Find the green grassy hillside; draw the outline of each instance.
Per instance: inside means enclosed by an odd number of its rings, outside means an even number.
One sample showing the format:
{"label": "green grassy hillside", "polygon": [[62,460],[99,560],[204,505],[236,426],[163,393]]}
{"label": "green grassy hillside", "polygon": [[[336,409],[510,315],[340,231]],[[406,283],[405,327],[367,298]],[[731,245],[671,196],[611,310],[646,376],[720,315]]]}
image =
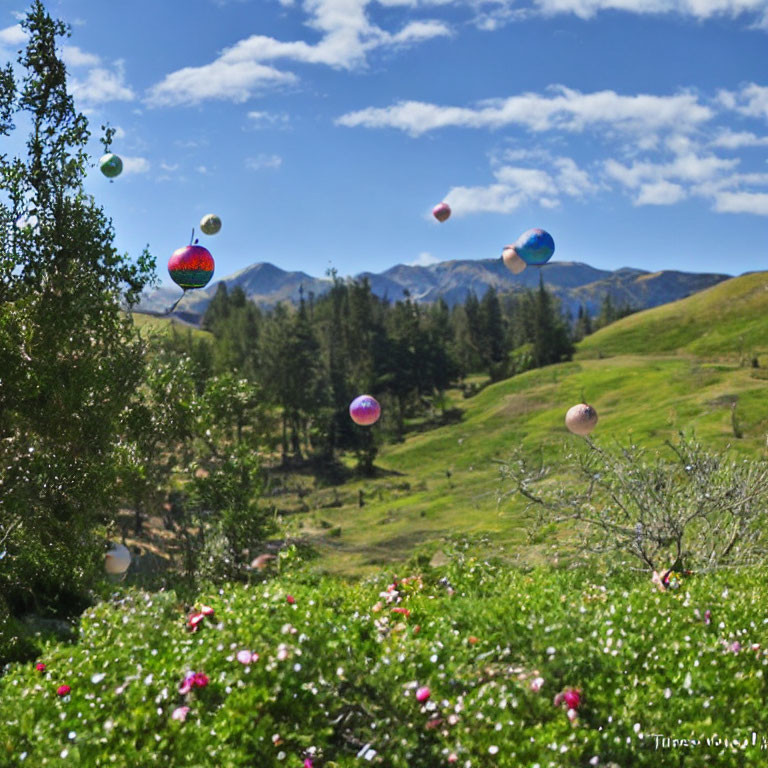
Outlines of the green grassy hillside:
{"label": "green grassy hillside", "polygon": [[[682,429],[692,430],[709,445],[721,448],[729,443],[744,456],[763,456],[768,425],[768,400],[765,396],[766,383],[754,369],[681,358],[633,356],[598,360],[585,360],[539,369],[489,386],[472,399],[453,401],[464,412],[460,423],[410,436],[403,444],[383,446],[375,465],[383,471],[379,478],[348,483],[338,491],[341,507],[317,509],[334,498],[331,489],[310,494],[304,501],[313,512],[295,516],[326,556],[322,566],[331,571],[360,574],[375,572],[382,564],[399,562],[416,552],[427,554],[439,551],[443,538],[452,534],[488,535],[488,551],[504,547],[507,558],[519,552],[535,562],[550,556],[555,539],[528,546],[521,504],[510,503],[497,507],[498,467],[492,460],[506,458],[513,447],[521,443],[530,451],[540,450],[553,459],[581,440],[566,431],[563,418],[568,407],[584,400],[594,405],[601,419],[592,437],[601,445],[627,440],[629,436],[645,445],[659,445]],[[736,403],[736,419],[744,437],[734,437],[731,404]],[[358,490],[365,491],[365,507],[358,508]]]}
{"label": "green grassy hillside", "polygon": [[132,314],[133,321],[136,327],[144,334],[150,333],[164,335],[169,335],[174,328],[178,333],[186,334],[184,333],[191,332],[194,338],[205,338],[213,340],[213,336],[209,332],[198,329],[175,318],[150,315],[136,312]]}
{"label": "green grassy hillside", "polygon": [[701,357],[737,359],[768,353],[768,272],[760,272],[731,279],[687,298],[629,316],[589,336],[579,344],[577,358],[595,357],[599,355],[652,354],[683,352]]}

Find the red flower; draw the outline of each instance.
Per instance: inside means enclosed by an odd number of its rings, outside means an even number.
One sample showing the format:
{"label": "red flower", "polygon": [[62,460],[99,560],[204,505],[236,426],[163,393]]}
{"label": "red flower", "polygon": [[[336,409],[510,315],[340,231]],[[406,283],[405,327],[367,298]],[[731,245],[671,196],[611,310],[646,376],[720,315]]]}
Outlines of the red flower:
{"label": "red flower", "polygon": [[479,640],[477,637],[473,636],[469,636],[468,641],[469,643],[473,645],[480,641]]}
{"label": "red flower", "polygon": [[40,672],[44,672],[47,666],[43,663],[37,663],[35,669]]}
{"label": "red flower", "polygon": [[193,676],[192,685],[196,687],[202,688],[207,686],[209,682],[208,676],[203,673],[197,673]]}
{"label": "red flower", "polygon": [[292,595],[288,595],[287,598],[286,597],[288,603],[292,605],[296,602],[294,597]]}
{"label": "red flower", "polygon": [[413,629],[413,634],[417,634],[420,630],[420,625],[415,625]]}
{"label": "red flower", "polygon": [[70,686],[69,686],[65,684],[58,687],[57,691],[57,695],[61,696],[65,696],[69,694],[71,690]]}
{"label": "red flower", "polygon": [[406,618],[410,616],[410,610],[406,608],[400,607],[396,607],[392,609],[392,612],[398,613],[404,615]]}
{"label": "red flower", "polygon": [[563,694],[563,699],[568,707],[570,709],[577,710],[580,704],[580,692],[575,689],[567,689]]}
{"label": "red flower", "polygon": [[202,613],[196,613],[189,617],[188,626],[191,631],[197,631],[199,625],[206,616]]}
{"label": "red flower", "polygon": [[200,613],[204,615],[204,616],[213,617],[214,613],[214,609],[208,606],[202,605]]}

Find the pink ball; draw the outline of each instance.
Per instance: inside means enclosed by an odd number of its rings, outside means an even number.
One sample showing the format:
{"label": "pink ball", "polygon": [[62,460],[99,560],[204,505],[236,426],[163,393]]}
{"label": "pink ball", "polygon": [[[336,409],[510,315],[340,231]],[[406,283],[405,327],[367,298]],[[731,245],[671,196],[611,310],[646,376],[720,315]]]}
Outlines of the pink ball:
{"label": "pink ball", "polygon": [[353,400],[349,408],[350,416],[355,423],[362,426],[369,426],[377,422],[381,414],[381,409],[380,405],[376,399],[369,395],[361,395]]}
{"label": "pink ball", "polygon": [[569,431],[580,436],[586,436],[593,430],[597,423],[598,417],[594,408],[586,404],[579,404],[569,409],[565,418],[565,424]]}
{"label": "pink ball", "polygon": [[451,213],[451,208],[446,202],[442,202],[433,208],[432,215],[440,222],[444,222],[450,217]]}

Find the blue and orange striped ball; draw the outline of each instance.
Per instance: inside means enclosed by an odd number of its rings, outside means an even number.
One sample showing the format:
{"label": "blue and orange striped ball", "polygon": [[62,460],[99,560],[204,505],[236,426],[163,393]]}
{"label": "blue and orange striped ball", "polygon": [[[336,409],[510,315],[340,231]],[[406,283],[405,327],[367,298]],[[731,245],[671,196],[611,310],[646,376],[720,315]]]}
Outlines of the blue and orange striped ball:
{"label": "blue and orange striped ball", "polygon": [[518,239],[514,245],[517,254],[527,265],[542,265],[547,263],[553,254],[555,249],[554,241],[551,235],[543,229],[535,228],[523,233]]}
{"label": "blue and orange striped ball", "polygon": [[196,245],[189,245],[175,250],[168,263],[168,270],[172,280],[184,289],[192,289],[201,288],[208,284],[213,276],[215,267],[213,257],[206,248]]}

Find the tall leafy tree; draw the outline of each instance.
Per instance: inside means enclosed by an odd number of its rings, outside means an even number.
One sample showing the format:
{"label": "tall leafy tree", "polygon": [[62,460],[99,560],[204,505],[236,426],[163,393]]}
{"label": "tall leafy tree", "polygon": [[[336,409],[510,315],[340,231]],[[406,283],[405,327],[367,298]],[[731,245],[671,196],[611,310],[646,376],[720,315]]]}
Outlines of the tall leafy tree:
{"label": "tall leafy tree", "polygon": [[7,136],[15,130],[14,120],[31,127],[24,155],[14,157],[0,156],[0,468],[0,551],[5,552],[0,578],[0,594],[13,611],[67,605],[104,563],[96,530],[114,514],[118,496],[116,446],[123,412],[140,382],[144,349],[123,307],[133,305],[153,275],[154,261],[146,251],[134,263],[113,247],[114,231],[104,212],[82,188],[88,165],[86,146],[90,136],[86,118],[76,111],[67,87],[66,68],[57,53],[57,40],[69,34],[65,25],[51,17],[40,0],[35,0],[22,24],[29,39],[18,59],[22,76],[18,83],[9,64],[0,75],[0,133]]}

